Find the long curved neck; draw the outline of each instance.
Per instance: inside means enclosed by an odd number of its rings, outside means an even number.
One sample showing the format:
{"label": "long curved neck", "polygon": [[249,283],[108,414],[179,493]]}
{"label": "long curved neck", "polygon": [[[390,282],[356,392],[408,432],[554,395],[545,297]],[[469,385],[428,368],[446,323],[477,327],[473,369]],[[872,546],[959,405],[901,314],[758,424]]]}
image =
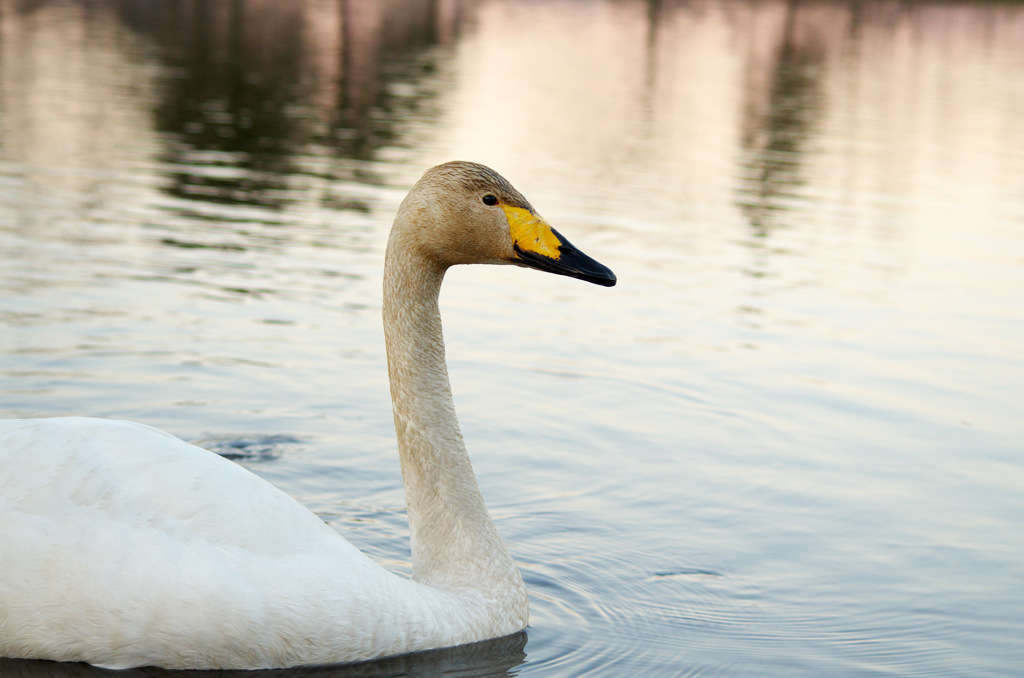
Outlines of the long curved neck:
{"label": "long curved neck", "polygon": [[397,228],[389,240],[384,273],[384,299],[383,314],[393,409],[410,526],[414,580],[449,591],[472,589],[521,604],[525,615],[526,597],[522,579],[485,508],[458,425],[447,372],[438,300],[445,269],[431,263],[404,242]]}

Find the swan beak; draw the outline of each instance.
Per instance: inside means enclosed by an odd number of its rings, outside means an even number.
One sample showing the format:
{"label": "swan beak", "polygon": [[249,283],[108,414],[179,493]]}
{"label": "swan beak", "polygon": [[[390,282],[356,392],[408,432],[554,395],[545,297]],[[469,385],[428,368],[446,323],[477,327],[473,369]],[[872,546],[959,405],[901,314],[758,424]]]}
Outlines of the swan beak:
{"label": "swan beak", "polygon": [[615,286],[617,280],[615,274],[608,268],[580,251],[541,218],[527,209],[501,205],[508,219],[515,254],[512,263],[548,272],[571,277],[607,287]]}

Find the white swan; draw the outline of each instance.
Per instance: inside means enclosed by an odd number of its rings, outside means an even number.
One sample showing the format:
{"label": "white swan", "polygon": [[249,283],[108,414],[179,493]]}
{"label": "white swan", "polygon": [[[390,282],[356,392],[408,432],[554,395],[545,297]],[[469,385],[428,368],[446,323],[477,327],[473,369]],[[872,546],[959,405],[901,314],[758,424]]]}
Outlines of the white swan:
{"label": "white swan", "polygon": [[437,296],[447,267],[467,263],[514,263],[610,286],[616,283],[612,272],[577,250],[544,222],[520,193],[494,171],[477,164],[454,161],[428,170],[399,207],[386,250],[383,314],[394,415],[410,525],[414,578],[408,581],[376,565],[296,501],[238,465],[148,426],[86,417],[0,421],[0,656],[86,662],[106,667],[158,666],[170,668],[264,668],[353,661],[472,642],[518,632],[528,624],[528,602],[523,580],[486,511],[457,424],[445,362]]}

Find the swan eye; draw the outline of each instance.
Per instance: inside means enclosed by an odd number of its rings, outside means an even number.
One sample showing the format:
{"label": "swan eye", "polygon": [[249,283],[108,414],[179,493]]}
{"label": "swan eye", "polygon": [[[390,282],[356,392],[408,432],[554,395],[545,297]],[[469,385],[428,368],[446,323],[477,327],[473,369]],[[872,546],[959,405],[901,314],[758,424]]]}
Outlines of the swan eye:
{"label": "swan eye", "polygon": [[497,197],[492,194],[487,194],[482,197],[482,201],[485,205],[489,206],[493,206],[497,205],[499,201],[498,201]]}

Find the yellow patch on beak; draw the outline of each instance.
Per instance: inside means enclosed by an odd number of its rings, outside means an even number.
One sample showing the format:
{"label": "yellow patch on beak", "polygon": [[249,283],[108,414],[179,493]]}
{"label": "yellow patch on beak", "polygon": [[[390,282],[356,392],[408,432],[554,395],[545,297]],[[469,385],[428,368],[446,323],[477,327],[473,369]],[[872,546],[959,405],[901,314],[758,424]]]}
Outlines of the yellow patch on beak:
{"label": "yellow patch on beak", "polygon": [[510,227],[510,233],[514,243],[521,251],[530,252],[544,256],[557,261],[561,254],[559,249],[562,243],[545,221],[536,215],[525,209],[506,205],[502,205]]}

